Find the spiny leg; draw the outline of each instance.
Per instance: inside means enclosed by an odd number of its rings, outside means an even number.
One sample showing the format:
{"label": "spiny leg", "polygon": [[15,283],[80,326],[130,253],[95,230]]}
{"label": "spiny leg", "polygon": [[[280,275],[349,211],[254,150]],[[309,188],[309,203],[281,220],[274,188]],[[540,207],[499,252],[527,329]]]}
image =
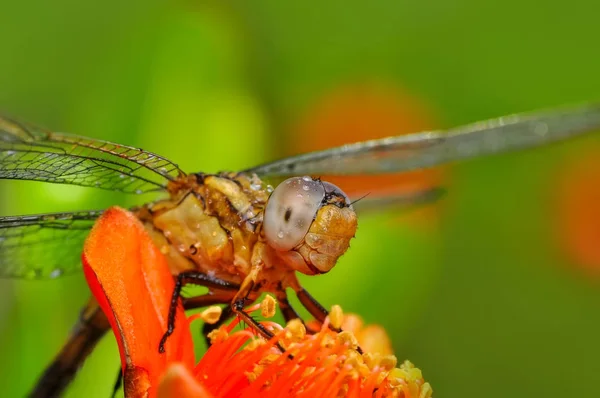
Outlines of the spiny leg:
{"label": "spiny leg", "polygon": [[53,362],[45,371],[38,381],[33,390],[29,393],[28,397],[39,398],[53,397],[60,396],[66,387],[71,381],[86,358],[100,339],[110,328],[110,324],[94,298],[91,298],[83,309],[70,337]]}
{"label": "spiny leg", "polygon": [[122,386],[123,384],[123,372],[121,366],[119,366],[117,377],[115,383],[113,387],[113,392],[111,396],[112,398],[116,398],[117,394],[117,393]]}
{"label": "spiny leg", "polygon": [[[296,291],[297,296],[302,304],[309,312],[317,320],[322,323],[324,322],[329,313],[325,308],[304,289]],[[340,332],[341,330],[332,327],[333,331]]]}
{"label": "spiny leg", "polygon": [[182,299],[185,311],[198,308],[207,307],[212,305],[225,304],[229,304],[234,296],[234,292],[230,291],[221,291],[215,292],[213,291],[208,293],[197,296]]}
{"label": "spiny leg", "polygon": [[[261,335],[261,336],[267,340],[269,340],[274,337],[274,334],[264,326],[264,325],[257,321],[249,314],[244,310],[244,306],[247,299],[238,299],[232,303],[231,307],[234,313]],[[283,354],[286,350],[279,341],[275,344]],[[291,360],[293,360],[294,356],[288,353],[287,357]]]}
{"label": "spiny leg", "polygon": [[219,304],[227,304],[227,306],[223,307],[219,319],[213,324],[204,322],[202,333],[208,346],[210,346],[210,339],[206,336],[213,330],[219,327],[233,315],[233,313],[230,304],[234,296],[234,291],[214,291],[203,295],[183,299],[184,310],[187,310]]}
{"label": "spiny leg", "polygon": [[[261,270],[262,266],[255,266],[243,281],[239,289],[231,303],[231,310],[263,337],[269,341],[275,335],[262,324],[258,322],[247,313],[244,308],[250,295],[255,287],[257,278]],[[277,341],[277,345],[281,352],[285,352],[285,348]],[[291,354],[289,357],[292,358]]]}
{"label": "spiny leg", "polygon": [[287,298],[287,296],[283,296],[278,298],[278,302],[284,318],[285,322],[287,323],[294,319],[299,319],[304,323],[300,316],[293,307],[292,307]]}
{"label": "spiny leg", "polygon": [[177,275],[175,286],[172,296],[169,310],[167,330],[161,339],[159,346],[159,352],[163,354],[165,350],[164,346],[168,338],[174,332],[175,318],[178,302],[183,286],[187,284],[192,284],[201,285],[210,288],[221,290],[239,291],[240,287],[239,285],[206,274],[198,271],[186,271]]}
{"label": "spiny leg", "polygon": [[274,334],[263,325],[257,321],[249,314],[244,310],[246,298],[241,298],[234,301],[231,306],[233,312],[241,318],[245,322],[259,333],[263,337],[268,340],[274,337]]}
{"label": "spiny leg", "polygon": [[287,295],[284,294],[278,298],[278,302],[284,318],[285,322],[288,323],[292,320],[299,319],[304,325],[306,329],[307,333],[312,334],[316,333],[317,331],[312,329],[308,327],[304,321],[294,308],[292,307],[287,298]]}

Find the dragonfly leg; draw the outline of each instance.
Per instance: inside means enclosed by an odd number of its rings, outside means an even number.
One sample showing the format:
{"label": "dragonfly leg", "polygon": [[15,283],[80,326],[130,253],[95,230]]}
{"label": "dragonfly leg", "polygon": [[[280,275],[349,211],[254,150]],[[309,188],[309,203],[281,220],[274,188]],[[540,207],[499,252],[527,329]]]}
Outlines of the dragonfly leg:
{"label": "dragonfly leg", "polygon": [[185,298],[182,300],[183,302],[184,309],[187,310],[210,306],[220,304],[229,304],[231,301],[235,293],[234,291],[218,291],[216,292],[211,292],[197,296],[193,297]]}
{"label": "dragonfly leg", "polygon": [[[309,312],[313,316],[320,322],[323,323],[328,315],[329,313],[324,307],[303,288],[300,287],[296,292],[298,298],[302,304]],[[341,330],[343,329],[334,327],[329,323],[329,328],[339,333],[343,331]],[[357,347],[357,351],[361,354],[364,353],[360,347]]]}
{"label": "dragonfly leg", "polygon": [[204,323],[202,333],[208,346],[210,346],[210,339],[206,336],[213,330],[219,327],[233,315],[233,312],[230,305],[229,305],[235,293],[232,291],[216,291],[210,293],[184,299],[183,300],[184,309],[186,310],[210,306],[210,305],[223,304],[227,304],[227,306],[223,307],[221,314],[217,322],[212,324]]}
{"label": "dragonfly leg", "polygon": [[99,340],[110,328],[110,324],[94,298],[91,298],[83,309],[70,337],[52,363],[47,368],[28,397],[40,398],[60,396],[63,391],[73,378],[85,359],[90,353]]}
{"label": "dragonfly leg", "polygon": [[212,289],[238,291],[240,287],[239,285],[214,277],[198,271],[187,271],[178,274],[175,283],[175,287],[172,296],[169,310],[167,330],[161,339],[159,346],[159,352],[164,354],[164,346],[168,338],[174,332],[175,319],[176,311],[183,286],[187,284],[194,284],[204,286]]}
{"label": "dragonfly leg", "polygon": [[[234,313],[240,317],[244,322],[250,326],[264,338],[269,341],[275,335],[262,324],[254,319],[251,315],[247,313],[244,309],[246,302],[246,298],[241,298],[236,300],[232,303],[231,307]],[[277,342],[277,346],[279,350],[283,353],[287,350],[282,346],[280,342]],[[293,355],[288,355],[289,359],[293,359]]]}
{"label": "dragonfly leg", "polygon": [[[322,323],[324,322],[329,313],[326,309],[303,288],[302,288],[296,292],[298,298],[302,304],[309,312],[317,320]],[[332,329],[338,332],[342,330]]]}
{"label": "dragonfly leg", "polygon": [[306,329],[307,333],[312,334],[316,333],[317,331],[312,329],[308,327],[304,321],[294,308],[292,307],[287,298],[287,295],[283,295],[278,298],[278,303],[283,315],[284,319],[286,323],[290,322],[291,320],[298,319],[303,323]]}
{"label": "dragonfly leg", "polygon": [[[257,321],[248,313],[244,309],[246,302],[246,298],[240,298],[233,302],[231,306],[233,312],[237,315],[246,323],[250,326],[263,337],[268,340],[274,337],[274,334],[263,325]],[[281,352],[285,351],[283,348]]]}
{"label": "dragonfly leg", "polygon": [[123,372],[121,366],[119,366],[118,371],[117,377],[115,383],[113,387],[113,391],[111,397],[112,398],[116,398],[117,394],[117,393],[122,386],[123,384]]}
{"label": "dragonfly leg", "polygon": [[287,296],[283,296],[279,298],[278,299],[278,303],[283,315],[285,322],[287,323],[294,319],[299,319],[303,321],[300,316],[293,307],[292,307],[287,298]]}
{"label": "dragonfly leg", "polygon": [[233,312],[265,338],[269,339],[273,337],[273,333],[268,330],[261,324],[252,318],[244,309],[245,305],[247,304],[248,298],[254,287],[256,278],[260,269],[257,267],[251,271],[249,275],[244,279],[238,291],[231,302],[231,308]]}
{"label": "dragonfly leg", "polygon": [[[262,324],[254,319],[251,315],[244,310],[245,306],[248,302],[248,298],[252,292],[256,284],[256,280],[261,270],[261,266],[255,266],[242,283],[231,304],[232,311],[264,338],[268,340],[274,337],[274,334]],[[285,348],[278,342],[277,345],[281,352],[285,352]]]}

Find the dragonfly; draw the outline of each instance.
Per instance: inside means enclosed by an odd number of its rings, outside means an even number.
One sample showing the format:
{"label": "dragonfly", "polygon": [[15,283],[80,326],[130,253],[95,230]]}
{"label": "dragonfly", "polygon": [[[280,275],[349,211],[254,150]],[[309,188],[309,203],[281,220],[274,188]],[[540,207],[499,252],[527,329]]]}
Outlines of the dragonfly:
{"label": "dragonfly", "polygon": [[[166,257],[176,282],[168,324],[162,341],[157,343],[157,349],[163,350],[173,326],[174,309],[186,284],[198,284],[209,288],[209,294],[182,298],[186,309],[226,303],[218,324],[203,326],[205,334],[231,316],[239,316],[266,338],[270,333],[245,312],[244,307],[264,292],[274,292],[286,321],[300,317],[287,300],[286,289],[291,288],[312,316],[323,322],[328,312],[297,282],[296,273],[315,275],[328,272],[346,251],[356,229],[357,217],[353,202],[339,187],[322,180],[319,176],[382,175],[429,168],[472,158],[542,146],[600,130],[600,103],[575,106],[507,116],[442,131],[431,131],[371,140],[289,157],[240,171],[211,174],[185,172],[175,163],[157,154],[133,147],[74,135],[54,132],[5,116],[0,116],[0,179],[26,180],[91,187],[133,194],[154,193],[163,195],[155,201],[130,209],[144,225],[155,243]],[[95,210],[0,217],[0,278],[50,279],[82,271],[80,261],[83,244],[90,230],[103,211]],[[70,337],[34,387],[30,396],[47,397],[60,395],[68,385],[87,356],[110,326],[93,297],[84,307]],[[376,203],[417,204],[431,199],[431,192],[425,189],[373,199]],[[265,181],[282,181],[275,189]]]}

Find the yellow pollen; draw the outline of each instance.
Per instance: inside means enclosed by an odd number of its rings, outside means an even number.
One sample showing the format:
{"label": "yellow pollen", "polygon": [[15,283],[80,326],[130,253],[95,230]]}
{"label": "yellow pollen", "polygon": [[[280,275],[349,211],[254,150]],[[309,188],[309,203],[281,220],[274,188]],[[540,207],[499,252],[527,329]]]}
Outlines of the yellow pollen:
{"label": "yellow pollen", "polygon": [[287,323],[286,329],[288,333],[286,333],[286,338],[292,341],[299,341],[303,339],[306,335],[306,329],[304,325],[300,319],[294,319]]}
{"label": "yellow pollen", "polygon": [[255,382],[258,377],[259,373],[256,372],[256,366],[255,369],[251,372],[246,372],[244,373],[250,383]]}
{"label": "yellow pollen", "polygon": [[345,364],[346,364],[353,368],[359,368],[362,364],[363,366],[364,362],[362,356],[355,351],[349,351],[347,354],[347,359],[345,360]]}
{"label": "yellow pollen", "polygon": [[347,395],[349,388],[347,384],[344,384],[341,388],[338,394],[338,397],[343,397],[347,396]]}
{"label": "yellow pollen", "polygon": [[363,358],[366,365],[371,369],[375,368],[378,364],[380,359],[380,354],[368,352],[367,352],[363,354]]}
{"label": "yellow pollen", "polygon": [[270,318],[274,316],[276,311],[276,300],[270,295],[266,295],[264,299],[261,303],[261,315],[266,318]]}
{"label": "yellow pollen", "polygon": [[278,353],[271,353],[273,354],[268,354],[260,359],[259,364],[263,365],[267,365],[272,363],[277,360],[280,356],[280,354]]}
{"label": "yellow pollen", "polygon": [[260,338],[256,338],[252,340],[251,340],[244,349],[252,351],[265,344],[266,343],[265,340],[264,340]]}
{"label": "yellow pollen", "polygon": [[421,387],[419,398],[427,398],[432,396],[433,392],[431,385],[427,382],[425,382]]}
{"label": "yellow pollen", "polygon": [[220,327],[220,328],[213,330],[207,334],[207,336],[210,340],[212,345],[213,344],[225,341],[229,336],[229,334],[227,330],[226,330],[224,326]]}
{"label": "yellow pollen", "polygon": [[336,329],[340,329],[342,325],[344,319],[344,315],[342,309],[339,305],[333,305],[329,314],[329,319],[332,326]]}
{"label": "yellow pollen", "polygon": [[349,378],[352,380],[357,380],[360,378],[361,374],[360,372],[353,368],[351,368],[349,372]]}
{"label": "yellow pollen", "polygon": [[342,344],[347,344],[350,349],[356,350],[358,347],[358,342],[354,334],[348,331],[341,331],[337,336],[338,341]]}
{"label": "yellow pollen", "polygon": [[201,319],[206,323],[211,324],[215,324],[219,319],[221,315],[222,311],[221,307],[217,306],[211,306],[204,310],[201,314]]}
{"label": "yellow pollen", "polygon": [[246,377],[247,375],[248,380],[252,382],[256,380],[265,369],[265,366],[257,364],[257,366],[256,364],[251,372],[246,372]]}
{"label": "yellow pollen", "polygon": [[397,358],[393,355],[387,355],[382,357],[379,363],[379,366],[384,369],[388,371],[396,367],[397,363]]}
{"label": "yellow pollen", "polygon": [[335,339],[329,334],[328,334],[324,336],[321,342],[321,346],[325,348],[332,348],[335,344]]}

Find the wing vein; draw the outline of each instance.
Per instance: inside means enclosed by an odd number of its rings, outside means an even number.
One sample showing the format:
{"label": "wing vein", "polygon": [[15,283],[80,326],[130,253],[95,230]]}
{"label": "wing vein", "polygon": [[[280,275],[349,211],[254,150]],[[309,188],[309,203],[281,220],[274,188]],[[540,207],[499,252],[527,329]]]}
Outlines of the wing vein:
{"label": "wing vein", "polygon": [[49,132],[0,116],[0,179],[30,180],[86,186],[132,193],[154,192],[166,189],[167,183],[185,175],[175,164],[156,154],[124,145],[72,135]]}

